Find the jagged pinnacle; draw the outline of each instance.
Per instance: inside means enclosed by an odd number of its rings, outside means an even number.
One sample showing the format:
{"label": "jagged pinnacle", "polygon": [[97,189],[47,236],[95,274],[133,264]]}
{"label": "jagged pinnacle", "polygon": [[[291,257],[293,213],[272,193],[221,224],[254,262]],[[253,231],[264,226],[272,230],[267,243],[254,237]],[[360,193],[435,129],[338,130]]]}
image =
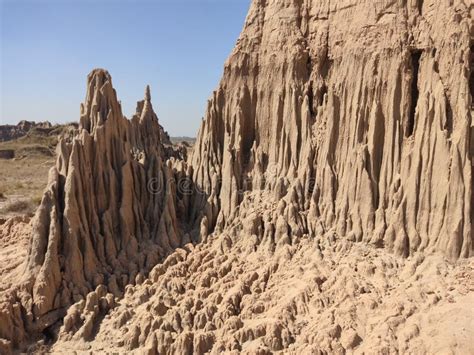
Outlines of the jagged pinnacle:
{"label": "jagged pinnacle", "polygon": [[145,101],[151,101],[150,87],[151,86],[147,85],[145,91]]}
{"label": "jagged pinnacle", "polygon": [[106,81],[111,81],[111,77],[108,71],[104,69],[100,68],[95,68],[89,73],[88,78],[89,81],[96,80],[98,80],[102,83]]}

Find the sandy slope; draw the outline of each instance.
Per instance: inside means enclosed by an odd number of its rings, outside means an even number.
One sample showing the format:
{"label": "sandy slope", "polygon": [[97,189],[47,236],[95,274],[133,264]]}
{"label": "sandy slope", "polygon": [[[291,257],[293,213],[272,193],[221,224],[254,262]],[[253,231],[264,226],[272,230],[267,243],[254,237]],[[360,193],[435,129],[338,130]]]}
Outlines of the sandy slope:
{"label": "sandy slope", "polygon": [[233,235],[223,232],[194,247],[189,244],[168,257],[164,263],[155,267],[147,280],[138,279],[136,286],[127,286],[124,298],[117,301],[117,307],[105,315],[100,312],[100,297],[88,295],[87,301],[75,305],[76,312],[70,311],[61,330],[59,339],[50,350],[54,352],[86,351],[103,352],[108,351],[159,354],[173,353],[238,352],[260,354],[279,352],[296,354],[324,352],[335,353],[396,353],[465,354],[474,353],[474,302],[474,260],[460,260],[455,264],[448,263],[441,254],[426,256],[419,254],[403,259],[369,245],[327,237],[298,239],[291,245],[280,245],[272,252],[256,238],[242,231]]}

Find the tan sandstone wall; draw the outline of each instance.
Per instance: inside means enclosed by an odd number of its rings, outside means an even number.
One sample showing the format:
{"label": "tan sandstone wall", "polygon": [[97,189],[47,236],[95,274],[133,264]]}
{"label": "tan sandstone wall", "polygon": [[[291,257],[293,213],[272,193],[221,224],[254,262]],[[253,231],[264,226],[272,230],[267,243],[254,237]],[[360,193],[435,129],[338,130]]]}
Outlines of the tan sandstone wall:
{"label": "tan sandstone wall", "polygon": [[471,72],[470,46],[474,41],[471,3],[460,0],[443,1],[291,0],[254,0],[242,33],[232,54],[226,63],[222,81],[209,102],[206,116],[201,127],[192,161],[195,182],[206,192],[196,210],[208,202],[207,215],[211,225],[221,228],[235,220],[242,197],[241,191],[261,189],[273,191],[277,201],[284,197],[281,211],[287,217],[270,216],[268,225],[275,244],[284,233],[285,238],[306,233],[313,235],[329,233],[386,247],[405,256],[416,250],[442,251],[451,259],[473,255],[473,190],[472,119],[469,79]]}

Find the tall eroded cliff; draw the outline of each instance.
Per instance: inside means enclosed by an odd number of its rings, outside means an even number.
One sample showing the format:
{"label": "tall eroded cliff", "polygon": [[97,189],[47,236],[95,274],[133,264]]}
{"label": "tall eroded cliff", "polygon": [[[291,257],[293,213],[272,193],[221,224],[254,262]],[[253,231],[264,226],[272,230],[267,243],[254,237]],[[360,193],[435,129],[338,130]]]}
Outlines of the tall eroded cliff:
{"label": "tall eroded cliff", "polygon": [[207,215],[210,225],[220,230],[242,216],[240,207],[246,191],[261,189],[270,193],[279,205],[278,212],[264,215],[265,226],[259,236],[271,239],[271,244],[290,243],[293,236],[331,234],[384,247],[406,256],[417,250],[439,251],[454,259],[473,255],[473,161],[474,131],[472,127],[472,63],[471,47],[474,42],[473,5],[463,0],[440,1],[434,0],[403,1],[323,0],[257,0],[252,3],[242,34],[225,66],[223,79],[209,102],[206,116],[201,127],[192,161],[195,182],[206,192],[201,198],[201,206],[208,202]]}

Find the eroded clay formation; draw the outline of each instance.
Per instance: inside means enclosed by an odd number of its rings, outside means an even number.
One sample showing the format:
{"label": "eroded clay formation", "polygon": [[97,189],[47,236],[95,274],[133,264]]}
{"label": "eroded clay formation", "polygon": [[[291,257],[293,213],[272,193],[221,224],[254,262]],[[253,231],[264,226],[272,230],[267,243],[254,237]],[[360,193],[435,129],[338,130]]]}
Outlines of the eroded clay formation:
{"label": "eroded clay formation", "polygon": [[473,172],[471,102],[469,82],[471,57],[470,46],[474,41],[472,6],[464,1],[386,1],[370,2],[357,0],[323,1],[253,1],[244,29],[231,56],[226,63],[222,82],[209,102],[207,115],[201,127],[192,161],[195,182],[205,188],[209,195],[209,221],[222,229],[238,217],[242,191],[259,189],[272,190],[276,200],[283,198],[279,215],[270,217],[275,243],[307,233],[314,236],[326,233],[383,246],[405,257],[417,250],[440,251],[452,259],[471,256],[473,252]]}
{"label": "eroded clay formation", "polygon": [[187,199],[179,199],[176,191],[175,176],[185,177],[187,168],[185,162],[165,161],[163,149],[160,139],[160,127],[151,103],[150,91],[147,86],[144,100],[137,103],[137,112],[130,121],[123,116],[109,73],[98,68],[89,75],[86,101],[81,107],[80,132],[70,144],[62,140],[57,147],[57,164],[50,172],[48,186],[32,223],[31,239],[25,269],[21,271],[19,287],[8,294],[9,305],[0,318],[0,336],[12,340],[14,345],[20,344],[33,334],[40,332],[54,324],[65,315],[67,307],[85,296],[99,285],[105,284],[114,297],[121,297],[124,286],[133,282],[137,276],[147,272],[164,257],[186,241],[190,241],[179,215],[184,214],[187,208]]}
{"label": "eroded clay formation", "polygon": [[[31,226],[20,220],[31,237],[24,264],[17,262],[7,272],[0,311],[0,349],[26,348],[44,335],[49,351],[68,352],[75,350],[162,353],[246,352],[264,354],[283,350],[290,353],[317,352],[472,352],[472,303],[474,299],[474,273],[473,254],[473,178],[474,130],[472,121],[474,8],[463,0],[439,1],[299,1],[253,0],[240,40],[225,65],[224,77],[209,102],[189,164],[177,158],[186,156],[164,148],[148,90],[131,121],[124,118],[108,73],[97,69],[89,75],[87,96],[81,110],[80,133],[72,142],[59,144],[57,165],[51,171],[48,187]],[[0,239],[10,243],[12,235],[25,237],[12,221],[0,228]],[[176,187],[185,181],[186,193]]]}

